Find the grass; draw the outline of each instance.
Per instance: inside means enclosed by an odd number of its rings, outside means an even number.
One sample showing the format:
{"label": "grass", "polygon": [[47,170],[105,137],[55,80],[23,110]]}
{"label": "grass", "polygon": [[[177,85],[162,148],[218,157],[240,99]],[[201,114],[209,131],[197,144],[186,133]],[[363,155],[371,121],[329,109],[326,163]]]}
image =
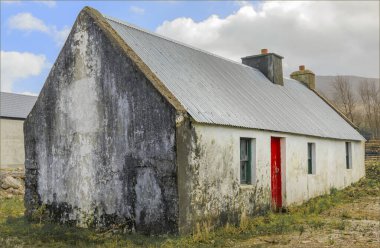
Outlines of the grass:
{"label": "grass", "polygon": [[119,231],[96,232],[95,230],[78,228],[49,223],[31,223],[25,220],[23,214],[24,210],[22,197],[7,199],[2,199],[0,203],[0,247],[7,247],[25,246],[32,247],[134,247],[138,246],[149,247],[210,247],[230,246],[237,241],[243,241],[253,237],[264,236],[276,234],[284,234],[292,232],[297,232],[301,235],[307,228],[314,229],[329,228],[339,230],[345,230],[348,224],[347,219],[351,218],[350,213],[343,211],[337,220],[330,221],[322,216],[327,213],[329,209],[343,204],[352,202],[363,197],[380,197],[380,162],[373,162],[366,165],[366,178],[341,191],[332,188],[330,194],[314,198],[300,206],[290,207],[287,212],[282,214],[269,212],[263,216],[251,218],[243,216],[239,226],[228,225],[214,230],[209,230],[207,223],[198,226],[193,235],[183,236],[173,236],[169,235],[149,237],[137,234],[124,234]]}

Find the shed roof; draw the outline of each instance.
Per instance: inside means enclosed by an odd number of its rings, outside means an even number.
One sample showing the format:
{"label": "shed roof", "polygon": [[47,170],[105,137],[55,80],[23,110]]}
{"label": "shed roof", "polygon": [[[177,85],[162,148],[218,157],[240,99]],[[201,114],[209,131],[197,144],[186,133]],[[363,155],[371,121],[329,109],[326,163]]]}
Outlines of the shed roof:
{"label": "shed roof", "polygon": [[0,116],[2,117],[15,118],[25,119],[31,110],[35,103],[38,97],[34,96],[26,95],[11,93],[4,92],[0,92]]}
{"label": "shed roof", "polygon": [[275,131],[346,140],[364,140],[362,136],[332,108],[314,92],[299,82],[288,78],[284,78],[284,86],[274,84],[270,81],[258,70],[250,67],[183,44],[147,31],[111,17],[105,17],[110,25],[126,43],[142,60],[184,107],[195,121],[202,123],[225,125]]}

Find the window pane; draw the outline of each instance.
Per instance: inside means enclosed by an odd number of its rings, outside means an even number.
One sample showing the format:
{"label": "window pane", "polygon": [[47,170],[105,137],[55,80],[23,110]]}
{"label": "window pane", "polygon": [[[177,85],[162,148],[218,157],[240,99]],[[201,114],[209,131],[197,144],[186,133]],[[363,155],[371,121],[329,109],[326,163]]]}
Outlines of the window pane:
{"label": "window pane", "polygon": [[246,171],[247,169],[247,162],[241,162],[240,165],[241,163],[240,170],[240,175],[241,183],[246,183],[247,177]]}
{"label": "window pane", "polygon": [[308,143],[308,159],[311,159],[312,157],[312,143]]}
{"label": "window pane", "polygon": [[350,142],[346,142],[345,144],[346,156],[346,168],[349,169],[351,168],[351,163],[350,158],[351,160],[350,156],[351,158],[351,146]]}
{"label": "window pane", "polygon": [[308,165],[306,166],[308,166],[307,171],[308,169],[308,174],[314,174],[315,172],[315,165],[316,167],[315,160],[315,143],[308,143],[308,162],[307,160]]}
{"label": "window pane", "polygon": [[243,184],[250,184],[251,182],[251,172],[252,160],[251,155],[252,157],[251,150],[251,139],[241,138],[240,141],[240,182]]}
{"label": "window pane", "polygon": [[241,139],[240,144],[240,160],[244,160],[244,161],[248,160],[248,153],[247,144],[247,140],[243,139]]}
{"label": "window pane", "polygon": [[308,174],[312,174],[312,159],[308,159]]}

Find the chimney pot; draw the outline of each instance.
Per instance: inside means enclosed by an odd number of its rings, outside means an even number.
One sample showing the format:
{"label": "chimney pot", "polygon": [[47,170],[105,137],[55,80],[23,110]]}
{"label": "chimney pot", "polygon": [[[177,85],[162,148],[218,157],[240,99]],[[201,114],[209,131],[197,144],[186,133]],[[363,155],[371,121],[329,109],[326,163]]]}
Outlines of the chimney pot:
{"label": "chimney pot", "polygon": [[261,54],[267,54],[268,53],[268,49],[261,49]]}
{"label": "chimney pot", "polygon": [[300,71],[304,71],[305,69],[305,65],[300,65],[299,68]]}

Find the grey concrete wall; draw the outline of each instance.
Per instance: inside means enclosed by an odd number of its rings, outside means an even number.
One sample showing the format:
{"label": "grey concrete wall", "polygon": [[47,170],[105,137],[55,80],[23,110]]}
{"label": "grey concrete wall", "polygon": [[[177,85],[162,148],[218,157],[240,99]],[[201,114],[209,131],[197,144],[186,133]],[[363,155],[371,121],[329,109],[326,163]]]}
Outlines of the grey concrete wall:
{"label": "grey concrete wall", "polygon": [[146,233],[157,233],[176,232],[178,214],[175,154],[175,110],[155,89],[138,68],[104,33],[87,13],[81,12],[58,58],[49,75],[35,106],[25,123],[26,171],[26,189],[25,202],[28,217],[41,206],[45,205],[51,218],[56,221],[84,226],[106,227],[115,224]]}
{"label": "grey concrete wall", "polygon": [[24,151],[24,139],[23,126],[24,120],[9,119],[5,118],[0,118],[0,168],[13,168],[24,167],[25,154]]}

